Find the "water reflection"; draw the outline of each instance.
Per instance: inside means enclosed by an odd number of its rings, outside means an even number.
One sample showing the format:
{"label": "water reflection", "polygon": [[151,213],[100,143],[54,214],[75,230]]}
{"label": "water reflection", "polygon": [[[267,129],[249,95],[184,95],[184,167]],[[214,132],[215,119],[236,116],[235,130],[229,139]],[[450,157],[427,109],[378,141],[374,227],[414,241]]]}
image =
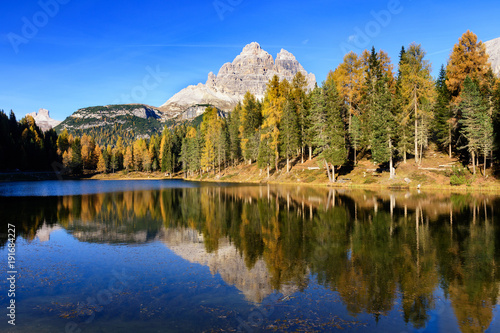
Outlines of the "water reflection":
{"label": "water reflection", "polygon": [[497,217],[500,198],[484,195],[436,194],[385,193],[362,191],[341,191],[322,188],[250,187],[212,187],[148,190],[75,196],[23,199],[3,198],[0,207],[4,220],[16,222],[18,233],[28,240],[49,240],[51,230],[63,227],[81,242],[132,244],[160,241],[179,256],[191,262],[208,266],[213,274],[219,273],[225,282],[238,288],[250,302],[260,303],[275,290],[287,295],[306,289],[312,277],[322,285],[338,293],[350,314],[370,313],[377,319],[388,314],[400,302],[404,320],[415,328],[425,328],[431,319],[431,311],[443,311],[446,302],[435,297],[439,289],[451,305],[459,327],[464,332],[484,331],[490,326],[499,296],[499,281],[500,237]]}

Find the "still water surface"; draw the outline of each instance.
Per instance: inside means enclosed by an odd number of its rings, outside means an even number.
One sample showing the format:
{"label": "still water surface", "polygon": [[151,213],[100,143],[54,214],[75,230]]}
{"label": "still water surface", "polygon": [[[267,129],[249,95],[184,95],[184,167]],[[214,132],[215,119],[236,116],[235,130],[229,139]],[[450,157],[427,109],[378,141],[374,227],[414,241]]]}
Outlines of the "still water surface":
{"label": "still water surface", "polygon": [[348,191],[319,188],[192,183],[174,180],[170,181],[101,181],[0,183],[0,266],[7,267],[7,223],[15,224],[17,236],[16,327],[7,324],[8,285],[5,277],[0,280],[0,301],[4,314],[0,313],[0,332],[167,332],[296,331],[319,332],[342,331],[371,332],[500,332],[499,290],[500,284],[500,197],[478,194],[466,194]]}

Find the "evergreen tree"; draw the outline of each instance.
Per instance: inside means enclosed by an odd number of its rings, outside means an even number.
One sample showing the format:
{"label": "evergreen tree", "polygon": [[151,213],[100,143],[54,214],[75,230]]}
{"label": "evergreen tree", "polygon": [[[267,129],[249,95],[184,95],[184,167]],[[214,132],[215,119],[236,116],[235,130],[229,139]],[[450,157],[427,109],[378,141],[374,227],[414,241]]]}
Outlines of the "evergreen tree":
{"label": "evergreen tree", "polygon": [[290,170],[290,158],[294,156],[296,152],[299,147],[299,134],[300,132],[298,122],[298,116],[296,110],[296,105],[294,101],[290,96],[285,103],[284,109],[280,125],[279,124],[280,140],[280,148],[281,154],[286,160],[287,165],[286,170],[287,174]]}
{"label": "evergreen tree", "polygon": [[260,137],[258,132],[262,122],[261,106],[257,100],[256,100],[254,95],[247,91],[244,97],[240,115],[239,128],[241,143],[241,150],[243,158],[250,163],[257,158],[259,147]]}
{"label": "evergreen tree", "polygon": [[229,141],[229,148],[230,158],[232,161],[234,167],[238,161],[241,157],[241,142],[239,130],[241,124],[240,120],[242,109],[241,103],[239,103],[229,115],[228,123]]}
{"label": "evergreen tree", "polygon": [[450,108],[451,95],[446,85],[446,70],[443,65],[440,70],[439,76],[436,82],[436,101],[434,107],[434,120],[433,127],[436,139],[441,148],[447,151],[451,159],[452,156],[452,136],[455,125],[455,118],[453,118],[453,113],[451,107]]}
{"label": "evergreen tree", "polygon": [[329,173],[330,182],[335,182],[335,167],[343,165],[347,159],[347,148],[345,139],[346,135],[345,126],[341,113],[340,100],[334,83],[326,82],[323,88],[325,91],[326,125],[326,141],[320,156],[325,162],[327,169],[329,170],[328,163],[331,163],[331,177]]}
{"label": "evergreen tree", "polygon": [[[421,158],[419,151],[419,140],[421,148],[427,139],[425,128],[430,121],[429,107],[433,99],[435,93],[433,80],[430,74],[431,69],[428,61],[424,60],[425,52],[420,46],[412,42],[404,55],[402,64],[400,68],[401,76],[400,87],[400,91],[403,98],[403,110],[413,115],[414,123],[414,146],[415,162],[420,164]],[[419,126],[424,131],[419,132]]]}
{"label": "evergreen tree", "polygon": [[492,151],[493,145],[493,125],[487,104],[480,91],[478,84],[472,80],[468,75],[464,82],[460,98],[459,108],[463,117],[460,121],[461,125],[461,133],[467,142],[463,147],[467,149],[471,156],[473,167],[473,173],[476,174],[476,158],[481,151],[484,157],[484,169],[486,172],[486,161],[488,154]]}
{"label": "evergreen tree", "polygon": [[405,56],[406,52],[404,46],[403,46],[400,52],[398,70],[398,74],[396,82],[396,87],[394,101],[395,116],[397,125],[396,146],[399,153],[403,158],[403,162],[407,163],[407,155],[413,153],[414,141],[414,128],[411,122],[412,112],[407,110],[404,106],[408,104],[407,96],[403,96],[402,89],[402,81],[403,77],[401,70],[406,60]]}
{"label": "evergreen tree", "polygon": [[165,129],[162,134],[161,142],[160,147],[161,171],[165,173],[172,173],[173,171],[172,140],[172,136],[171,132],[167,129]]}
{"label": "evergreen tree", "polygon": [[[272,137],[270,133],[264,133],[262,129],[260,144],[259,145],[257,164],[259,169],[266,169],[268,179],[270,176],[270,168],[274,165],[275,161],[275,153],[271,147],[272,141],[271,143]],[[270,129],[268,128],[265,130],[270,131]]]}
{"label": "evergreen tree", "polygon": [[[293,79],[290,94],[295,108],[297,121],[296,121],[298,129],[297,132],[298,146],[300,149],[301,163],[304,163],[305,147],[306,146],[307,132],[309,126],[308,119],[309,108],[308,101],[306,97],[307,81],[305,76],[300,71],[296,73]],[[288,170],[288,164],[287,167]]]}

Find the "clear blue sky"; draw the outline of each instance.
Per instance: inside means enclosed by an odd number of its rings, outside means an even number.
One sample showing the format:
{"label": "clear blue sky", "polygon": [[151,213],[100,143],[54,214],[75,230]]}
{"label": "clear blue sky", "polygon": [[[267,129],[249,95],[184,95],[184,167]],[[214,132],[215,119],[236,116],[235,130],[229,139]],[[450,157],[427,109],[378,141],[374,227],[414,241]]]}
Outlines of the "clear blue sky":
{"label": "clear blue sky", "polygon": [[0,8],[0,108],[8,112],[13,109],[19,119],[27,113],[43,108],[49,109],[53,118],[62,120],[81,107],[119,103],[142,103],[158,106],[187,85],[206,81],[208,71],[217,72],[224,62],[232,61],[246,44],[255,41],[275,57],[282,47],[292,52],[307,71],[315,74],[319,84],[324,80],[329,70],[336,68],[347,50],[361,51],[372,46],[387,51],[396,65],[401,46],[416,42],[423,45],[433,66],[434,75],[446,61],[453,46],[461,35],[470,28],[483,42],[500,36],[500,2],[496,0],[470,2],[461,0],[448,1],[412,0],[356,1],[296,0],[278,1],[224,0],[186,1],[130,0],[126,1],[102,0],[24,0],[20,1],[2,1]]}

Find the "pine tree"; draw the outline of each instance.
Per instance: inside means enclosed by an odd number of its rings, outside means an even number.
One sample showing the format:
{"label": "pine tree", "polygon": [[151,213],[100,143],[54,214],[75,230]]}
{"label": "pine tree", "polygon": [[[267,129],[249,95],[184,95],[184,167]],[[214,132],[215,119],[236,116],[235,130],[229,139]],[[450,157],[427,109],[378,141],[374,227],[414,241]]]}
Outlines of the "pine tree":
{"label": "pine tree", "polygon": [[451,107],[450,108],[451,95],[446,85],[446,70],[443,65],[440,70],[439,76],[436,82],[436,101],[434,107],[434,120],[433,127],[436,139],[439,145],[448,152],[450,159],[452,156],[452,136],[455,125],[455,118],[453,118],[453,113]]}
{"label": "pine tree", "polygon": [[484,157],[484,166],[486,171],[486,160],[493,147],[493,124],[489,112],[488,106],[481,93],[478,84],[473,81],[468,75],[464,82],[460,98],[459,108],[463,117],[460,121],[461,125],[461,133],[468,142],[462,147],[467,149],[471,156],[473,167],[473,173],[476,174],[476,158],[481,151]]}
{"label": "pine tree", "polygon": [[395,96],[394,100],[395,118],[397,125],[398,123],[396,137],[397,140],[396,147],[399,153],[403,158],[403,162],[407,163],[407,155],[413,153],[412,146],[414,147],[414,128],[412,125],[411,120],[412,112],[407,110],[404,106],[408,104],[407,96],[403,96],[402,89],[401,90],[402,74],[401,69],[406,60],[405,56],[406,52],[404,46],[403,46],[400,52],[398,70],[398,74],[396,82]]}
{"label": "pine tree", "polygon": [[173,173],[173,167],[172,144],[172,136],[171,132],[167,129],[165,129],[162,134],[161,142],[160,147],[161,171],[164,173]]}
{"label": "pine tree", "polygon": [[420,46],[412,42],[404,55],[402,64],[400,68],[401,75],[400,88],[401,94],[403,98],[403,110],[408,114],[412,113],[414,121],[414,146],[415,162],[420,164],[421,158],[419,155],[419,141],[422,146],[427,137],[422,135],[426,132],[419,133],[419,123],[421,128],[429,123],[430,116],[424,105],[429,105],[433,100],[435,91],[433,80],[430,74],[431,68],[428,61],[424,60],[425,52]]}
{"label": "pine tree", "polygon": [[286,160],[287,165],[286,170],[287,174],[290,170],[290,159],[295,155],[297,150],[299,147],[299,134],[300,132],[298,122],[298,116],[296,110],[296,105],[294,101],[290,96],[285,103],[284,109],[281,121],[279,128],[280,136],[280,148],[281,154]]}
{"label": "pine tree", "polygon": [[257,158],[260,139],[258,132],[262,122],[261,106],[257,100],[256,100],[254,95],[247,91],[244,97],[240,115],[239,128],[241,143],[241,150],[243,158],[250,163]]}
{"label": "pine tree", "polygon": [[[270,133],[264,133],[262,129],[261,134],[261,138],[259,146],[257,164],[259,169],[266,169],[268,179],[270,176],[270,170],[271,166],[275,163],[275,153],[271,147],[271,143],[272,137]],[[270,130],[268,127],[267,129],[269,132]]]}
{"label": "pine tree", "polygon": [[234,167],[242,156],[241,151],[241,142],[239,130],[241,124],[240,120],[242,109],[241,103],[239,103],[229,115],[228,123],[229,139],[229,146],[230,158],[232,161]]}
{"label": "pine tree", "polygon": [[297,72],[292,81],[292,85],[290,93],[293,103],[295,107],[297,121],[296,121],[298,129],[298,145],[300,148],[301,163],[304,163],[304,159],[306,142],[306,135],[309,125],[308,120],[309,106],[307,103],[308,101],[306,97],[307,82],[306,78],[301,71]]}

